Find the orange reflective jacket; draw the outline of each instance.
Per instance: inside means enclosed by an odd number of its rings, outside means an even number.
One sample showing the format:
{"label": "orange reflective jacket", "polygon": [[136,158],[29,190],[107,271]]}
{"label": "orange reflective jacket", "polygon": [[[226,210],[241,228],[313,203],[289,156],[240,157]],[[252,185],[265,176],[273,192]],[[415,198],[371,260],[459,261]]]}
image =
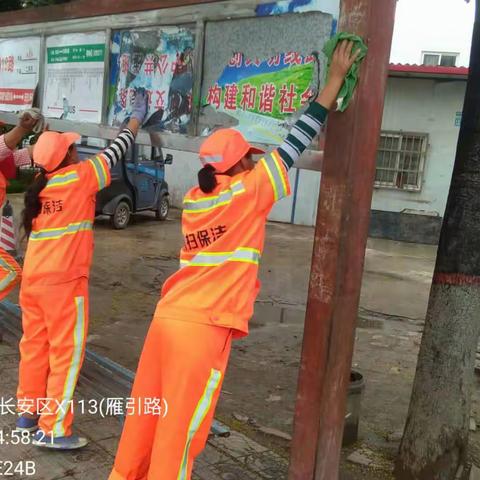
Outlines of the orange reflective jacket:
{"label": "orange reflective jacket", "polygon": [[217,175],[218,185],[212,193],[205,194],[196,186],[185,196],[182,223],[185,244],[181,251],[181,269],[165,282],[158,308],[162,315],[174,315],[178,318],[236,329],[236,337],[248,334],[248,320],[252,317],[254,304],[261,285],[257,278],[260,258],[263,251],[267,216],[276,201],[290,194],[290,187],[287,170],[276,150],[261,159],[253,170],[233,176]]}
{"label": "orange reflective jacket", "polygon": [[47,175],[48,183],[39,195],[42,206],[40,214],[34,219],[26,253],[23,278],[25,282],[34,282],[40,284],[60,284],[83,276],[88,277],[93,253],[93,225],[95,214],[96,193],[110,183],[110,170],[102,154],[93,159],[63,168]]}

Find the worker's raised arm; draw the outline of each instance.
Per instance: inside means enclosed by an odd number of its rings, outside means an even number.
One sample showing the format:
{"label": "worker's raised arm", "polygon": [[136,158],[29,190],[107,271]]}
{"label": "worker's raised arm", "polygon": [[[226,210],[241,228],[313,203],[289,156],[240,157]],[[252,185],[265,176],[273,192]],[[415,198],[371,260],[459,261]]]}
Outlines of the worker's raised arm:
{"label": "worker's raised arm", "polygon": [[134,144],[135,138],[145,117],[146,117],[148,105],[148,97],[143,89],[139,89],[136,93],[134,106],[133,107],[131,117],[127,125],[110,145],[107,149],[105,149],[102,153],[106,160],[109,168],[112,169],[126,154],[129,148]]}
{"label": "worker's raised arm", "polygon": [[29,152],[25,149],[15,151],[17,145],[21,142],[24,137],[33,131],[37,132],[43,130],[44,121],[43,117],[38,109],[30,109],[21,115],[18,125],[4,135],[0,137],[0,162],[6,158],[12,153],[14,154],[15,162],[17,166],[25,165],[30,163],[30,157]]}
{"label": "worker's raised arm", "polygon": [[352,52],[353,43],[348,41],[342,41],[336,49],[332,59],[327,83],[316,99],[294,125],[286,139],[277,150],[287,169],[291,168],[301,155],[310,145],[314,138],[319,132],[325,121],[329,110],[334,104],[348,72],[360,53],[360,51]]}

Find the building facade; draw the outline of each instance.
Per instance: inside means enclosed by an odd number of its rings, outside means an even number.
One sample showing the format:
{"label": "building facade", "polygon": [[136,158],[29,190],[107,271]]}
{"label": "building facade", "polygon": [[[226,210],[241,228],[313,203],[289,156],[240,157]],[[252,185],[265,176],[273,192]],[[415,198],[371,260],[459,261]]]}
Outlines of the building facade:
{"label": "building facade", "polygon": [[[441,223],[446,204],[455,155],[468,72],[467,68],[417,66],[413,65],[391,65],[387,87],[372,206],[371,235],[379,237],[405,241],[435,244],[438,240]],[[321,172],[294,169],[290,171],[292,195],[275,206],[270,216],[270,220],[311,226],[315,224],[317,203],[320,189]],[[170,186],[173,206],[181,207],[183,195],[195,183],[199,164],[195,154],[173,151],[176,167],[167,169],[167,180]]]}
{"label": "building facade", "polygon": [[466,86],[467,68],[435,67],[408,65],[392,65],[386,94],[381,136],[377,162],[377,171],[372,206],[371,235],[392,239],[435,244],[438,240],[442,218],[444,214],[455,157]]}

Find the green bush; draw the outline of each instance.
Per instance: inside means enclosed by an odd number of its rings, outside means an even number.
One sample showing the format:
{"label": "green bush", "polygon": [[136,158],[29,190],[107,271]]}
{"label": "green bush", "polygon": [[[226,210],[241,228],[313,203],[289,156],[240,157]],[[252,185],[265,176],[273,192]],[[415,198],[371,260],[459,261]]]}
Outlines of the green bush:
{"label": "green bush", "polygon": [[23,193],[33,181],[37,172],[33,169],[22,169],[18,171],[17,178],[10,180],[7,189],[7,193]]}

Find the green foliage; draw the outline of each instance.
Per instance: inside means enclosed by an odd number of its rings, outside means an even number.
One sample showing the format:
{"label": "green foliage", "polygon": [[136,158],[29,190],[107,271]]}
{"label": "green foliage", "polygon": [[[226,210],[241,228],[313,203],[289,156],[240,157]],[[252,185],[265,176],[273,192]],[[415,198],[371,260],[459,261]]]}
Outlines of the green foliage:
{"label": "green foliage", "polygon": [[3,135],[15,127],[11,126],[13,125],[3,124],[4,123],[0,124],[0,136]]}
{"label": "green foliage", "polygon": [[5,11],[16,10],[22,8],[22,4],[21,0],[2,0],[0,3],[0,11]]}
{"label": "green foliage", "polygon": [[33,169],[19,169],[18,171],[17,178],[10,180],[7,189],[7,193],[23,193],[33,181],[37,172]]}
{"label": "green foliage", "polygon": [[51,5],[56,4],[67,3],[72,0],[0,0],[0,11],[5,11],[18,10],[24,8],[38,7]]}

